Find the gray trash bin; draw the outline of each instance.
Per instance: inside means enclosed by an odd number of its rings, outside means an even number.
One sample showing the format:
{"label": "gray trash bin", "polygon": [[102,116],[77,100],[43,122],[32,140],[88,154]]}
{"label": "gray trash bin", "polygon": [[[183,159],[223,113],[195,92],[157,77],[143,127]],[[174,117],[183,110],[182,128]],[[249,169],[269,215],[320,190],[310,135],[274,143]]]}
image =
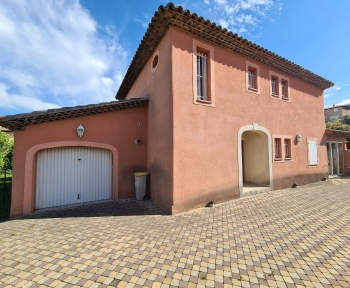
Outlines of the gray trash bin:
{"label": "gray trash bin", "polygon": [[143,200],[143,199],[146,194],[146,181],[148,173],[149,172],[136,172],[133,174],[135,178],[135,185],[136,199],[139,200]]}

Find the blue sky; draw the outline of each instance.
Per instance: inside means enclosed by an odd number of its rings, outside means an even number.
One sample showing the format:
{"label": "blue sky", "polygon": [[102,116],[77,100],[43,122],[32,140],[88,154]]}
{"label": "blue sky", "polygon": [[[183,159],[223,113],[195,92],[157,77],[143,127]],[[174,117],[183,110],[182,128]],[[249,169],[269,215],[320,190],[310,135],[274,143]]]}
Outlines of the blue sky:
{"label": "blue sky", "polygon": [[[92,0],[1,0],[0,5],[0,115],[9,115],[46,109],[112,101],[134,54],[158,5],[165,5],[169,1],[109,0],[98,1]],[[350,104],[350,58],[348,52],[350,45],[350,19],[347,14],[350,9],[350,0],[311,0],[305,1],[289,0],[183,0],[173,2],[242,36],[335,83],[335,86],[325,91],[325,107],[335,104]]]}

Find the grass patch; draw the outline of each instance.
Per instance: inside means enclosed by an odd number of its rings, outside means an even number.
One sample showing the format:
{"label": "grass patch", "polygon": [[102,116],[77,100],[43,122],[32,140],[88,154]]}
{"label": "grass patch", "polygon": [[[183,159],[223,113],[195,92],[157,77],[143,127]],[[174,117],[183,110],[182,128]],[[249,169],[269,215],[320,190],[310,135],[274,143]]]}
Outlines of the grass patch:
{"label": "grass patch", "polygon": [[5,186],[6,184],[7,195],[5,191],[4,180],[4,176],[2,173],[0,176],[0,222],[4,221],[9,219],[10,215],[10,211],[11,203],[12,202],[8,200],[7,193],[11,200],[12,176],[7,174]]}

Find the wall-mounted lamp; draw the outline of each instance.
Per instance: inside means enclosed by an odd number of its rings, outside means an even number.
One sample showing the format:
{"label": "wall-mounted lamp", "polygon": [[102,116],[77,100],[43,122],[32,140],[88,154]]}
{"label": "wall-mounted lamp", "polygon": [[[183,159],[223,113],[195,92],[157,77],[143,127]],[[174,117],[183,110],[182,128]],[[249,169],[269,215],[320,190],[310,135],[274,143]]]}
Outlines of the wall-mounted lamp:
{"label": "wall-mounted lamp", "polygon": [[301,134],[297,134],[296,136],[297,142],[301,142],[302,140],[302,135]]}
{"label": "wall-mounted lamp", "polygon": [[138,139],[136,139],[135,142],[135,144],[138,144],[136,145],[140,144],[141,141]]}
{"label": "wall-mounted lamp", "polygon": [[81,123],[77,128],[77,133],[79,137],[82,137],[84,133],[84,129],[85,130],[83,126],[82,125]]}

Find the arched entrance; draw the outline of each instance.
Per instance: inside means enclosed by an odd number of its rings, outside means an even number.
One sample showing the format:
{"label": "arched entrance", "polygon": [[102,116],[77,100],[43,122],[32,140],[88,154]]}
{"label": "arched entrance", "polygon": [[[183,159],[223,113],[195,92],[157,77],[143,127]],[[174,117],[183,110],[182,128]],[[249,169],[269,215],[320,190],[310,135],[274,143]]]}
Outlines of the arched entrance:
{"label": "arched entrance", "polygon": [[272,190],[273,186],[272,180],[271,137],[269,132],[266,128],[262,127],[257,124],[244,126],[239,130],[238,137],[238,157],[239,185],[240,197],[242,197]]}

